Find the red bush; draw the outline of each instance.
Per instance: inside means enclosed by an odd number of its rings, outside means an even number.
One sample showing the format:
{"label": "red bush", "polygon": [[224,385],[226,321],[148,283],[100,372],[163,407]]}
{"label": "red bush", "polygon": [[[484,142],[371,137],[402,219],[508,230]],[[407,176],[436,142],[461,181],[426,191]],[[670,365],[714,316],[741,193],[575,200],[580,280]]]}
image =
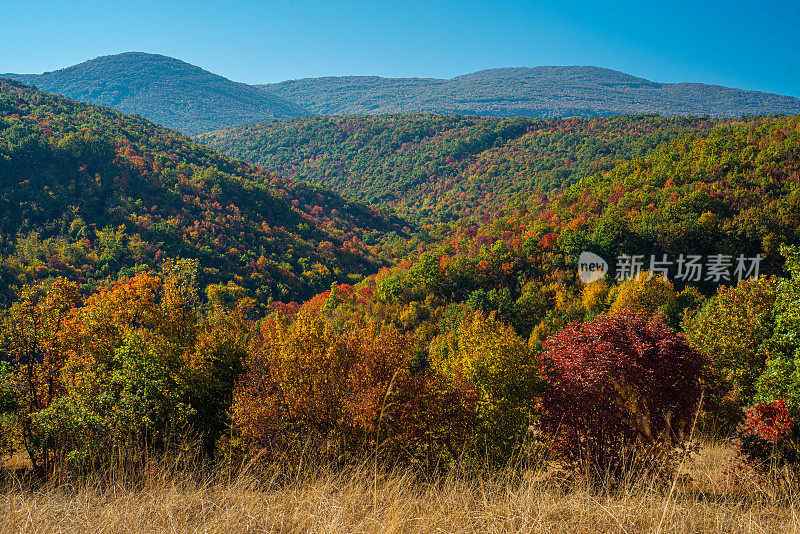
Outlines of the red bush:
{"label": "red bush", "polygon": [[659,454],[685,441],[700,397],[705,364],[703,357],[689,346],[683,336],[664,324],[660,317],[652,318],[630,310],[614,315],[604,315],[584,324],[573,323],[545,342],[543,357],[551,387],[546,389],[542,402],[542,427],[554,440],[554,447],[566,460],[579,461],[596,473],[603,473],[621,466],[623,449],[627,446],[635,447],[639,453]]}
{"label": "red bush", "polygon": [[751,436],[757,437],[774,444],[787,436],[792,430],[792,421],[788,408],[784,399],[780,399],[769,403],[760,403],[747,411],[748,418],[745,426],[744,433]]}
{"label": "red bush", "polygon": [[747,419],[743,427],[739,432],[739,450],[747,465],[755,467],[769,467],[771,463],[780,465],[797,463],[800,458],[800,430],[793,420],[792,414],[784,399],[778,399],[768,403],[764,402],[758,404],[747,411]]}

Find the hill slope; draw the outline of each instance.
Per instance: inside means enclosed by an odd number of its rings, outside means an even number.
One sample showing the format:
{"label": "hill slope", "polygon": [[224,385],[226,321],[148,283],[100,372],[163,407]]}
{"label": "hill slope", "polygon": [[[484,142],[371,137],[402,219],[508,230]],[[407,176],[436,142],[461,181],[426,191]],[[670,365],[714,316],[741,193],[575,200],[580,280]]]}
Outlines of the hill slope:
{"label": "hill slope", "polygon": [[[608,310],[620,295],[613,287],[619,268],[618,258],[623,254],[642,257],[642,270],[651,270],[651,257],[657,268],[666,269],[676,291],[668,290],[672,297],[654,293],[638,302],[654,310],[658,305],[675,327],[681,322],[684,307],[697,307],[703,298],[693,290],[677,295],[689,285],[709,296],[721,285],[733,285],[751,275],[738,270],[740,254],[746,259],[745,269],[754,266],[750,260],[760,253],[759,275],[781,274],[784,261],[779,244],[800,245],[800,117],[760,117],[726,122],[701,135],[690,135],[663,145],[645,156],[618,163],[609,170],[595,173],[552,195],[532,195],[523,203],[497,209],[484,220],[464,224],[415,258],[366,280],[374,280],[377,299],[399,303],[399,310],[414,308],[414,318],[429,317],[431,324],[446,325],[454,301],[491,313],[512,326],[524,338],[540,341],[575,320],[584,321]],[[578,277],[578,257],[588,250],[609,261],[609,279],[604,283],[582,284]],[[699,255],[697,271],[685,266],[692,255]],[[423,323],[418,332],[433,330]]]}
{"label": "hill slope", "polygon": [[543,118],[573,116],[606,116],[614,114],[653,113],[664,115],[707,115],[721,117],[737,117],[742,115],[779,113],[800,114],[800,98],[696,83],[661,84],[613,70],[587,66],[543,66],[533,68],[506,68],[485,70],[449,79],[356,77],[329,77],[294,80],[260,86],[269,93],[283,97],[317,114],[398,113],[424,112],[474,114],[488,116],[523,116]]}
{"label": "hill slope", "polygon": [[277,95],[266,93],[246,84],[235,82],[179,60],[159,55],[133,52],[97,58],[71,67],[37,75],[4,74],[0,76],[34,85],[43,90],[76,99],[114,108],[127,113],[136,113],[152,121],[185,133],[194,133],[272,118],[289,118],[306,113],[303,109]]}
{"label": "hill slope", "polygon": [[445,222],[473,217],[479,219],[503,207],[516,197],[552,191],[598,171],[611,169],[618,161],[645,155],[663,143],[691,133],[708,132],[718,120],[645,115],[587,119],[568,119],[490,118],[415,114],[382,116],[303,117],[288,121],[270,121],[201,134],[196,138],[214,149],[243,160],[259,164],[267,171],[322,185],[358,200],[374,204],[387,203],[404,215],[434,222]]}
{"label": "hill slope", "polygon": [[328,191],[275,178],[271,186],[262,171],[198,145],[187,138],[138,117],[44,93],[10,80],[0,80],[0,275],[0,292],[11,284],[62,275],[92,287],[125,274],[156,268],[165,258],[198,258],[202,284],[234,282],[246,289],[264,305],[272,299],[300,300],[328,288],[334,280],[351,282],[383,265],[362,242],[377,234],[402,233],[403,221],[383,218],[376,209],[349,202]]}

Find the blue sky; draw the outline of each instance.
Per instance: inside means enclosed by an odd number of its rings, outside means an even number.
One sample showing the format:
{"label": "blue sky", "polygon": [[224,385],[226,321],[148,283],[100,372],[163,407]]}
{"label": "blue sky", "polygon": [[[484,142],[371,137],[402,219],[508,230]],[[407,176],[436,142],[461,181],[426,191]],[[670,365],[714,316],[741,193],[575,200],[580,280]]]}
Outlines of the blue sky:
{"label": "blue sky", "polygon": [[480,1],[380,2],[288,0],[284,2],[178,0],[93,2],[81,1],[0,1],[0,72],[37,73],[72,65],[98,56],[126,51],[148,51],[173,56],[238,81],[257,83],[326,75],[359,75],[449,77],[486,68],[547,65],[593,65],[615,69],[660,82],[695,81],[800,96],[800,3],[784,1],[666,2]]}

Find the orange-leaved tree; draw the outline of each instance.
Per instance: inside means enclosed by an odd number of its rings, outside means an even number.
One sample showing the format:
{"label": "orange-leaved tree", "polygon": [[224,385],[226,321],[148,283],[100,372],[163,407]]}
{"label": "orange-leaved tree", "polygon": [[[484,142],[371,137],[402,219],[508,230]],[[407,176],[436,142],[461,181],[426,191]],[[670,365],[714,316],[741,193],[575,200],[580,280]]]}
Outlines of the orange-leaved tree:
{"label": "orange-leaved tree", "polygon": [[248,371],[237,384],[232,411],[235,425],[246,445],[254,449],[295,453],[313,448],[329,459],[338,459],[369,450],[392,456],[454,457],[460,451],[474,416],[474,396],[468,388],[448,383],[438,373],[419,364],[417,345],[394,326],[359,312],[352,288],[340,286],[305,304],[295,316],[278,316],[264,320],[247,364]]}

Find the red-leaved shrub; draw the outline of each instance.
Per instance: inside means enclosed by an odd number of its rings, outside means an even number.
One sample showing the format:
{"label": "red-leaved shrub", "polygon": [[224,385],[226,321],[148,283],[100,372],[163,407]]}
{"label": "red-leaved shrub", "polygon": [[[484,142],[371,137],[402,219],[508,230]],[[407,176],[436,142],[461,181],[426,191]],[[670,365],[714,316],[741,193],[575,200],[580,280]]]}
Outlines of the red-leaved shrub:
{"label": "red-leaved shrub", "polygon": [[797,463],[800,458],[800,432],[784,399],[778,399],[768,403],[762,402],[747,410],[747,420],[739,432],[739,445],[740,452],[747,464],[753,467],[768,467],[774,464],[780,465]]}
{"label": "red-leaved shrub", "polygon": [[546,389],[542,402],[542,429],[551,436],[555,450],[566,460],[579,462],[593,474],[602,475],[622,467],[625,449],[635,450],[639,459],[656,459],[686,441],[701,395],[705,363],[703,356],[689,346],[683,336],[665,324],[659,315],[654,318],[632,311],[624,311],[614,315],[602,315],[587,323],[572,323],[544,343],[543,359],[551,386]]}

